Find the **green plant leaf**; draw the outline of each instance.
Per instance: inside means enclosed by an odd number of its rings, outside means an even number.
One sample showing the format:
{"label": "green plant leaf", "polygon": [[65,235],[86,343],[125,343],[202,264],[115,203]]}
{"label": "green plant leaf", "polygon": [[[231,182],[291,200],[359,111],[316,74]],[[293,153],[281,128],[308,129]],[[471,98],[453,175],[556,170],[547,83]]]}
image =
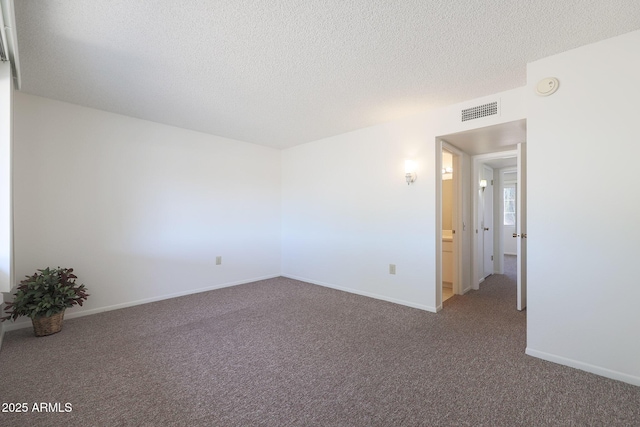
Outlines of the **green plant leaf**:
{"label": "green plant leaf", "polygon": [[7,316],[0,318],[0,322],[11,319],[15,320],[21,316],[27,316],[33,318],[44,315],[49,316],[77,304],[81,306],[83,301],[89,296],[83,284],[77,285],[74,280],[78,278],[73,272],[73,268],[52,268],[48,267],[44,269],[38,269],[36,273],[30,276],[28,275],[20,282],[14,295],[13,301],[7,302],[4,309]]}

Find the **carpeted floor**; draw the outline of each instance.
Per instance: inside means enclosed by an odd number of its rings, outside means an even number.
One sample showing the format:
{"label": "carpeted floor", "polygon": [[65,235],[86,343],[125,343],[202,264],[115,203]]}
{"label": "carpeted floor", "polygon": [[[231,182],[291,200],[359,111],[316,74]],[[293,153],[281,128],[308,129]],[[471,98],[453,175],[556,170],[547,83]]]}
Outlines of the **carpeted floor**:
{"label": "carpeted floor", "polygon": [[[5,403],[27,402],[30,413],[0,413],[0,426],[323,426],[640,426],[640,388],[525,356],[525,313],[515,311],[515,284],[507,275],[492,275],[483,283],[481,290],[447,300],[441,313],[435,314],[283,278],[273,279],[65,321],[63,332],[49,337],[34,338],[30,329],[7,332],[0,356],[0,400]],[[34,402],[71,404],[71,412],[31,413]]]}

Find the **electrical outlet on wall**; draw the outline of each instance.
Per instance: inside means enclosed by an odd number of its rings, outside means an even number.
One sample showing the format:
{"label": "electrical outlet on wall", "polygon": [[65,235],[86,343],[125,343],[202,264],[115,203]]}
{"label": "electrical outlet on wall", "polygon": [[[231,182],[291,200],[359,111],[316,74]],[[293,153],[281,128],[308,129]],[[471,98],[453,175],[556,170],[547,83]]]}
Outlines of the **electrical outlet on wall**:
{"label": "electrical outlet on wall", "polygon": [[222,257],[221,256],[217,256],[216,259],[216,265],[221,265],[222,261]]}
{"label": "electrical outlet on wall", "polygon": [[389,264],[389,274],[395,275],[396,273],[396,265],[394,264]]}

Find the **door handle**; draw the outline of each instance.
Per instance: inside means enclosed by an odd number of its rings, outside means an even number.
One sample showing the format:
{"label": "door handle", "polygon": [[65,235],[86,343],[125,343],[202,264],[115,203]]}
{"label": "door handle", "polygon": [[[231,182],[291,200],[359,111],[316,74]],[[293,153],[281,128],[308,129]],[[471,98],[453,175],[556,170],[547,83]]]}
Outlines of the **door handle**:
{"label": "door handle", "polygon": [[489,231],[489,228],[484,228],[484,231]]}
{"label": "door handle", "polygon": [[519,237],[519,235],[515,233],[513,233],[512,237],[515,238]]}

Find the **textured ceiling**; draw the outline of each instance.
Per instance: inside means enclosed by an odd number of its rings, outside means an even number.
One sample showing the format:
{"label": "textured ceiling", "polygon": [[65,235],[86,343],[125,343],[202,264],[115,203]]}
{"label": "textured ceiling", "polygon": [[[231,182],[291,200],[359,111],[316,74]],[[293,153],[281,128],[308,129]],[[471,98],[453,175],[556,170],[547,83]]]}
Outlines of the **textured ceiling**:
{"label": "textured ceiling", "polygon": [[15,6],[23,92],[235,139],[281,148],[323,138],[438,107],[522,86],[526,79],[526,63],[563,51],[640,28],[640,3],[636,0],[535,0],[518,2],[509,0],[398,0],[191,0],[16,0]]}

